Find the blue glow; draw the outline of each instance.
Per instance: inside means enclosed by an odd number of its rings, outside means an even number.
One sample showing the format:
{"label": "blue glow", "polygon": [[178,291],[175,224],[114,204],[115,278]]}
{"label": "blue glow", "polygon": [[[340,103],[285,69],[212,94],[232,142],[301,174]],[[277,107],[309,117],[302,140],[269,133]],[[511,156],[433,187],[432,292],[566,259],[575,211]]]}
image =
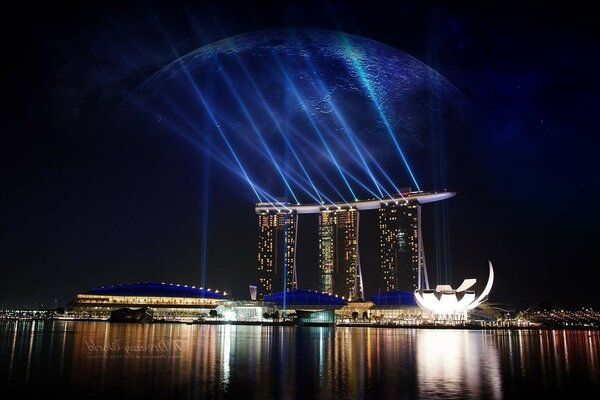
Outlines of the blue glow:
{"label": "blue glow", "polygon": [[[332,111],[338,121],[341,125],[344,132],[353,146],[365,170],[375,185],[381,197],[383,194],[380,184],[374,176],[362,154],[363,150],[359,149],[357,142],[359,141],[352,130],[348,125],[336,106],[335,101],[331,97]],[[324,84],[316,72],[313,64],[307,58],[307,63],[310,67],[310,71],[312,72],[313,78],[319,85],[322,94],[327,92]],[[389,193],[387,193],[388,197]]]}
{"label": "blue glow", "polygon": [[299,201],[284,175],[279,165],[275,160],[271,151],[268,145],[264,139],[261,133],[249,112],[246,106],[235,89],[228,76],[224,69],[225,68],[221,68],[221,74],[229,89],[236,100],[245,116],[259,140],[264,149],[268,155],[277,171],[281,177],[285,185],[294,199],[297,204],[301,204]]}
{"label": "blue glow", "polygon": [[303,164],[293,146],[287,136],[283,131],[282,127],[269,106],[251,73],[248,70],[243,62],[237,57],[238,64],[242,69],[246,77],[251,84],[263,107],[275,125],[280,135],[283,139],[287,147],[293,155],[297,163],[302,170],[307,180],[312,187],[318,199],[314,199],[321,204],[323,204],[323,200],[322,195],[317,188]]}
{"label": "blue glow", "polygon": [[[300,30],[293,32],[258,32],[236,36],[207,45],[173,62],[152,77],[127,100],[152,117],[147,120],[149,129],[163,129],[195,142],[203,157],[211,159],[202,164],[212,175],[221,167],[247,182],[256,200],[277,203],[281,195],[288,195],[295,202],[336,203],[353,201],[366,196],[384,200],[401,195],[399,187],[411,186],[421,189],[408,159],[429,160],[418,156],[432,144],[422,138],[424,116],[437,110],[428,108],[423,96],[431,92],[440,101],[446,101],[448,86],[444,79],[432,80],[430,75],[437,76],[435,72],[407,55],[364,38],[323,31]],[[207,185],[212,184],[202,175],[202,196],[208,196]]]}
{"label": "blue glow", "polygon": [[214,124],[236,162],[247,182],[255,194],[260,203],[262,200],[257,191],[254,184],[247,173],[240,160],[224,132],[222,130],[212,111],[186,66],[182,61],[181,57],[171,42],[168,36],[157,18],[153,16],[165,39],[169,45],[172,51],[177,58],[176,61],[184,72],[190,83],[198,99]]}
{"label": "blue glow", "polygon": [[[208,144],[207,147],[204,146],[195,139],[189,135],[189,132],[174,124],[167,120],[161,122],[168,126],[169,130],[206,155],[216,161],[222,166],[235,175],[245,179],[247,177],[237,163],[232,164],[217,145],[213,143]],[[253,191],[255,192],[260,202],[266,202],[273,205],[275,204],[290,211],[290,209],[265,190],[256,184],[252,184]],[[191,128],[195,130],[199,128],[192,125]],[[258,196],[260,192],[264,197]]]}
{"label": "blue glow", "polygon": [[[240,168],[228,161],[228,159],[217,145],[210,142],[204,146],[195,139],[189,135],[189,132],[174,124],[167,120],[161,122],[168,126],[169,130],[174,133],[200,151],[217,162],[235,175],[244,178],[245,176]],[[277,205],[289,211],[292,211],[290,209],[272,195],[258,185],[254,184],[252,187],[256,192],[260,202],[266,202],[272,205]],[[194,125],[192,124],[185,114],[180,113],[184,120],[190,124],[190,128],[194,130],[199,129]],[[262,198],[257,194],[261,193],[263,197]],[[202,132],[196,132],[200,134]]]}
{"label": "blue glow", "polygon": [[368,95],[385,126],[387,132],[398,152],[413,182],[419,191],[420,187],[415,177],[406,157],[399,144],[394,132],[372,87],[370,82],[354,52],[355,50],[343,33],[340,37],[350,59],[352,67],[354,68],[358,75],[363,86],[367,91]]}
{"label": "blue glow", "polygon": [[202,188],[201,215],[201,231],[200,264],[201,268],[200,279],[200,283],[201,287],[206,287],[207,256],[207,252],[208,248],[207,244],[208,240],[209,210],[210,194],[210,158],[205,156],[203,161]]}
{"label": "blue glow", "polygon": [[[307,182],[306,178],[301,176],[293,169],[289,171],[284,168],[280,170],[284,175],[306,193],[310,197],[316,202],[322,204],[325,202],[321,199],[323,198],[327,199],[330,202],[332,202],[327,196],[317,191],[318,198],[313,195],[311,191],[304,186],[298,179],[294,178],[295,177],[291,174],[298,175],[299,179],[303,180]],[[249,148],[255,149],[257,154],[269,161],[273,162],[273,161],[279,165],[284,165],[284,160],[272,154],[270,157],[266,154],[260,150],[258,146],[246,137],[241,138]]]}
{"label": "blue glow", "polygon": [[345,176],[340,166],[328,145],[322,133],[311,116],[306,107],[294,84],[290,79],[289,76],[277,58],[276,59],[283,75],[288,84],[288,87],[292,92],[296,98],[300,103],[302,109],[306,117],[309,121],[314,131],[318,136],[327,152],[330,158],[330,160],[336,167],[340,175],[350,192],[355,201],[357,197],[352,189]]}

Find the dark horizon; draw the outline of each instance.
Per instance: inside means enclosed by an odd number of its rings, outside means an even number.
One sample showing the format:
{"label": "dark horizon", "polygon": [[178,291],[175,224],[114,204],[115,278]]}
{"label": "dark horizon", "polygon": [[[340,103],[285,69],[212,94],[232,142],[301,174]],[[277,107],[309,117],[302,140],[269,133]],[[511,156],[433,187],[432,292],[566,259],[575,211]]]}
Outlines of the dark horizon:
{"label": "dark horizon", "polygon": [[[443,206],[424,205],[424,236],[431,281],[458,285],[465,278],[487,278],[487,260],[493,261],[497,278],[489,300],[522,309],[544,301],[563,307],[600,306],[599,300],[585,283],[600,280],[600,266],[595,252],[600,212],[592,202],[600,192],[600,170],[597,166],[597,137],[600,58],[594,12],[560,6],[462,5],[431,2],[382,2],[369,7],[354,2],[320,2],[256,5],[251,3],[169,4],[138,2],[68,3],[49,8],[18,9],[2,30],[3,46],[12,59],[2,65],[3,117],[0,217],[0,305],[64,305],[78,292],[104,285],[144,281],[160,281],[197,285],[204,279],[208,286],[232,292],[235,297],[248,298],[247,286],[255,280],[256,224],[252,194],[242,181],[217,166],[206,167],[196,150],[178,138],[150,131],[113,129],[112,121],[123,109],[119,107],[138,86],[174,59],[212,42],[235,35],[264,29],[311,28],[339,31],[368,38],[406,53],[437,71],[472,102],[477,118],[470,131],[445,130],[448,150],[445,155],[445,180],[440,181],[430,158],[416,160],[424,190],[450,190],[458,193]],[[300,218],[298,271],[300,287],[314,290],[317,278],[316,215]],[[361,224],[361,253],[367,298],[378,293],[375,213],[365,212]],[[445,238],[435,223],[447,212],[449,235]],[[208,218],[203,218],[203,207],[208,207]],[[201,264],[208,266],[202,277]]]}

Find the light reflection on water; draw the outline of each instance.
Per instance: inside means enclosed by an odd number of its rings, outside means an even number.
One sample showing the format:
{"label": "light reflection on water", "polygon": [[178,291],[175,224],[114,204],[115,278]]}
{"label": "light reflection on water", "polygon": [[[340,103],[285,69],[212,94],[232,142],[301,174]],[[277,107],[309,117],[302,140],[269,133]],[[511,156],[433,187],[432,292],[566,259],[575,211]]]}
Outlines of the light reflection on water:
{"label": "light reflection on water", "polygon": [[41,321],[37,322],[0,322],[0,385],[23,396],[67,394],[75,398],[83,395],[100,398],[125,394],[133,398],[165,397],[272,398],[493,398],[549,395],[553,397],[585,391],[590,395],[600,392],[599,349],[600,333],[595,331],[495,331],[390,329],[362,328],[311,328],[161,324],[139,325],[90,322]]}
{"label": "light reflection on water", "polygon": [[502,391],[498,350],[488,334],[477,331],[425,330],[417,334],[417,367],[419,379],[418,383],[419,397],[434,397],[439,393],[454,397],[473,397],[478,398],[483,395],[487,398],[502,398]]}

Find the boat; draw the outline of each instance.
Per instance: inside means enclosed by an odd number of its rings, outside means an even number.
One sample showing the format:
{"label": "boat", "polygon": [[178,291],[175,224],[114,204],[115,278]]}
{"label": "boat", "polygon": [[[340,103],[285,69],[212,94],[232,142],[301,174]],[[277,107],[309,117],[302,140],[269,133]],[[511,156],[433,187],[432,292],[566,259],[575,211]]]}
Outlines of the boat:
{"label": "boat", "polygon": [[153,311],[146,306],[139,308],[122,308],[115,310],[111,311],[109,321],[112,322],[139,323],[149,323],[153,321]]}

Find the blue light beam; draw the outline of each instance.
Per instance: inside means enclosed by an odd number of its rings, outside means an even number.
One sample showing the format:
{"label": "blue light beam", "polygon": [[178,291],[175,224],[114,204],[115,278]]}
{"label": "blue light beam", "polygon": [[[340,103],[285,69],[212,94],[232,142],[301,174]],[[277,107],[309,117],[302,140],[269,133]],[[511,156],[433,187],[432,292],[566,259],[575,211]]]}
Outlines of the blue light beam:
{"label": "blue light beam", "polygon": [[419,191],[420,187],[404,153],[400,145],[380,103],[379,102],[370,82],[354,52],[354,49],[344,34],[341,34],[340,37],[344,45],[344,48],[352,66],[358,75],[361,83],[366,90],[369,98],[372,102],[375,109],[378,113],[383,122],[387,132],[403,162],[413,182]]}
{"label": "blue light beam", "polygon": [[220,71],[223,78],[243,113],[256,135],[264,149],[267,153],[272,163],[281,177],[285,185],[294,199],[297,205],[300,203],[294,192],[273,155],[260,130],[256,125],[245,104],[235,89],[223,67],[222,67]]}
{"label": "blue light beam", "polygon": [[163,36],[171,50],[177,58],[174,62],[178,64],[184,72],[204,109],[208,114],[213,123],[229,150],[243,174],[247,182],[255,194],[260,203],[262,200],[257,191],[253,182],[246,171],[227,137],[221,128],[219,123],[193,78],[192,77],[189,71],[183,62],[178,52],[173,45],[168,35],[160,23],[160,21],[153,15],[154,19],[158,26]]}
{"label": "blue light beam", "polygon": [[298,91],[276,55],[273,55],[292,93],[299,103],[305,115],[309,121],[313,129],[317,134],[328,154],[331,161],[335,166],[344,182],[348,188],[354,200],[357,201],[358,199],[348,181],[335,157],[325,139],[323,134],[315,122],[310,115],[303,100],[298,92]]}
{"label": "blue light beam", "polygon": [[264,109],[268,114],[275,125],[278,131],[300,167],[310,185],[311,185],[315,193],[319,199],[314,199],[323,204],[322,195],[314,183],[295,150],[267,102],[252,75],[248,70],[245,65],[240,59],[240,57],[236,55],[236,59],[240,67],[243,71],[246,77],[251,84],[259,99]]}
{"label": "blue light beam", "polygon": [[[368,164],[364,158],[360,149],[357,143],[358,139],[351,128],[346,122],[344,117],[340,113],[332,96],[330,95],[329,100],[332,106],[333,115],[335,116],[342,129],[350,141],[363,166],[364,169],[371,179],[379,192],[380,196],[383,196],[382,188],[380,184],[373,174]],[[321,95],[328,93],[324,83],[317,73],[313,64],[308,57],[306,59],[306,64],[308,65],[313,77],[313,81],[318,82]],[[389,195],[386,190],[386,194]]]}

